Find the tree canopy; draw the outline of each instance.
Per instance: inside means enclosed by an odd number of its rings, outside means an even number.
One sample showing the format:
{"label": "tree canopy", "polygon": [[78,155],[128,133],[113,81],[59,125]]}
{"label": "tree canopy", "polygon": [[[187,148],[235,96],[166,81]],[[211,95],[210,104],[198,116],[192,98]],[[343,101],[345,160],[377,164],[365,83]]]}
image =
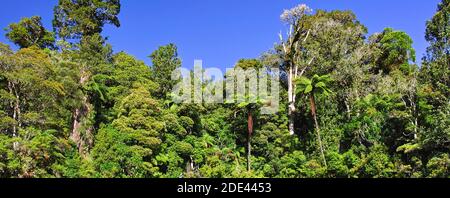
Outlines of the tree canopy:
{"label": "tree canopy", "polygon": [[22,48],[27,48],[32,46],[36,46],[40,48],[54,48],[55,38],[55,34],[45,29],[42,24],[41,20],[42,20],[40,16],[34,16],[30,18],[24,18],[20,20],[20,22],[11,24],[6,28],[7,34],[6,32],[6,37],[17,45]]}
{"label": "tree canopy", "polygon": [[[39,16],[25,18],[6,27],[6,37],[19,47],[16,51],[6,44],[0,43],[0,178],[236,178],[450,178],[450,0],[441,0],[435,14],[426,24],[427,53],[418,67],[413,41],[406,32],[388,27],[372,36],[352,11],[314,11],[306,5],[299,5],[282,13],[280,21],[291,29],[286,35],[279,35],[280,41],[260,57],[235,60],[240,72],[258,71],[256,88],[248,77],[238,80],[233,78],[233,90],[242,87],[249,91],[234,97],[244,99],[238,103],[177,103],[171,99],[173,89],[186,79],[206,91],[212,83],[217,86],[225,83],[227,77],[212,79],[190,79],[198,74],[191,70],[179,80],[173,80],[173,72],[181,68],[182,62],[176,44],[162,45],[150,53],[151,66],[125,52],[115,52],[101,32],[106,24],[120,27],[119,17],[122,3],[118,0],[59,0],[54,10],[53,32],[45,29]],[[264,84],[264,75],[280,84],[280,99],[277,114],[265,114],[259,109],[270,102],[252,95],[251,89],[259,91],[272,88],[273,84]]]}

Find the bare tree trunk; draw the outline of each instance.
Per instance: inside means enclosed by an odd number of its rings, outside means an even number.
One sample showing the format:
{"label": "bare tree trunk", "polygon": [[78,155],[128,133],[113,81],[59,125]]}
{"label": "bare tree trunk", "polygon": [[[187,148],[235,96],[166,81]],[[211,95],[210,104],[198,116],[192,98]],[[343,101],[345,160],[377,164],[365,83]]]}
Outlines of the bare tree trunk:
{"label": "bare tree trunk", "polygon": [[192,177],[194,176],[195,166],[194,168],[194,163],[192,157],[193,156],[189,156],[189,160],[186,163],[186,176],[188,177]]}
{"label": "bare tree trunk", "polygon": [[[82,99],[82,106],[78,108],[75,109],[73,113],[73,121],[72,130],[70,135],[70,139],[76,143],[78,150],[80,155],[84,157],[86,156],[86,150],[87,148],[92,142],[88,136],[90,136],[93,130],[92,126],[82,126],[85,124],[83,121],[90,113],[91,110],[88,96],[86,94]],[[84,69],[81,70],[81,75],[79,83],[83,85],[88,81],[90,77]],[[81,131],[84,127],[85,131],[86,129],[84,138],[81,132]]]}
{"label": "bare tree trunk", "polygon": [[295,105],[296,103],[296,96],[295,91],[297,87],[295,83],[294,82],[296,78],[303,76],[307,69],[314,59],[315,58],[313,58],[309,61],[308,66],[303,67],[299,72],[299,67],[291,62],[289,67],[288,82],[288,111],[289,125],[288,127],[290,135],[294,135],[295,133],[295,114],[297,110]]}
{"label": "bare tree trunk", "polygon": [[[20,97],[17,90],[16,86],[12,82],[8,82],[8,87],[10,94],[15,96],[15,98],[14,102],[10,102],[10,105],[13,111],[13,118],[17,123],[18,124],[14,124],[12,134],[13,138],[19,137],[18,136],[18,130],[21,126],[21,118]],[[14,141],[16,142],[13,142],[13,150],[17,150],[19,145],[18,146],[18,142]]]}
{"label": "bare tree trunk", "polygon": [[347,115],[347,119],[349,119],[350,121],[351,117],[351,110],[350,105],[347,97],[345,100],[346,111]]}
{"label": "bare tree trunk", "polygon": [[[412,118],[410,119],[410,123],[414,126],[413,137],[415,141],[418,137],[418,115],[415,102],[413,96],[409,95],[408,98],[409,102],[411,106],[411,110],[410,108],[409,112]],[[402,98],[404,106],[407,107],[408,107],[408,103],[403,99]]]}
{"label": "bare tree trunk", "polygon": [[248,128],[247,145],[247,171],[251,171],[251,138],[253,131],[253,117],[251,112],[249,110],[248,115]]}
{"label": "bare tree trunk", "polygon": [[318,138],[318,141],[321,153],[325,167],[327,167],[327,162],[324,154],[324,150],[321,138],[320,129],[317,119],[316,108],[316,106],[314,94],[311,94],[310,97],[311,113],[313,117]]}
{"label": "bare tree trunk", "polygon": [[416,116],[414,119],[414,127],[415,125],[414,132],[414,140],[417,140],[418,138],[418,133],[417,135],[418,131],[418,119]]}
{"label": "bare tree trunk", "polygon": [[294,88],[294,84],[293,82],[294,78],[293,67],[291,66],[289,66],[288,83],[288,111],[289,125],[288,127],[290,135],[294,135],[295,133],[295,123],[294,125],[295,119],[295,110],[296,112],[295,101],[294,92],[295,92]]}
{"label": "bare tree trunk", "polygon": [[[17,122],[18,128],[20,129],[22,125],[21,120],[21,115],[20,100],[20,96],[19,96],[17,91],[14,87],[16,98],[14,112],[14,118]],[[14,142],[13,145],[14,150],[18,149],[18,142]],[[16,129],[15,128],[13,136],[16,137],[18,136]]]}
{"label": "bare tree trunk", "polygon": [[415,73],[414,78],[414,80],[412,80],[413,87],[414,87],[413,91],[410,92],[410,97],[412,109],[412,114],[414,118],[414,123],[413,121],[414,129],[414,140],[417,140],[418,138],[418,127],[419,129],[418,118],[419,115],[416,104],[417,100],[417,77],[417,73]]}
{"label": "bare tree trunk", "polygon": [[247,138],[247,171],[251,171],[251,138],[250,133]]}
{"label": "bare tree trunk", "polygon": [[[299,50],[300,45],[299,41],[302,34],[301,28],[303,27],[297,24],[291,24],[290,30],[287,41],[284,41],[281,32],[279,35],[282,45],[284,53],[284,61],[286,61],[288,69],[288,119],[289,117],[288,124],[288,128],[290,135],[295,135],[295,118],[296,106],[295,108],[296,98],[295,94],[296,84],[295,86],[294,81],[298,76],[302,76],[305,71],[307,67],[303,68],[299,75],[298,66],[295,59],[296,54],[296,50]],[[308,39],[310,32],[309,29],[302,42],[304,42]],[[314,58],[307,64],[310,65],[314,59]]]}
{"label": "bare tree trunk", "polygon": [[83,97],[83,107],[75,109],[73,115],[73,122],[72,131],[70,135],[70,139],[74,142],[76,143],[79,153],[82,154],[84,153],[84,146],[82,142],[81,134],[82,122],[83,115],[82,115],[84,111],[83,109],[86,101],[85,97]]}

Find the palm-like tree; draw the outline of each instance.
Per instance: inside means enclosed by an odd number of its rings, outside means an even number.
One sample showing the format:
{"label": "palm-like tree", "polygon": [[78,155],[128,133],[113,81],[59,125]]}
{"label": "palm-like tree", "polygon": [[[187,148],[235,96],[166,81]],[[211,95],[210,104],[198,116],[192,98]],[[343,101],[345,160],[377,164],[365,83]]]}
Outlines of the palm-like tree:
{"label": "palm-like tree", "polygon": [[251,155],[251,140],[254,130],[254,117],[260,107],[261,103],[259,99],[256,103],[242,102],[237,105],[237,108],[241,110],[247,114],[247,143],[246,147],[247,153],[246,157],[247,163],[247,171],[251,171],[251,159],[250,161]]}
{"label": "palm-like tree", "polygon": [[316,103],[315,96],[319,94],[328,95],[332,91],[328,88],[328,84],[333,80],[329,75],[318,76],[320,75],[315,75],[310,79],[305,77],[301,77],[296,80],[297,89],[296,90],[296,94],[303,94],[309,97],[310,101],[311,114],[314,120],[314,123],[317,134],[320,149],[323,160],[326,167],[327,163],[325,158],[324,151],[321,139],[320,128],[317,120]]}
{"label": "palm-like tree", "polygon": [[[251,171],[251,142],[252,136],[254,132],[254,122],[257,120],[259,111],[264,102],[259,96],[251,95],[253,94],[248,91],[244,93],[238,93],[235,97],[235,101],[239,97],[243,97],[244,101],[237,104],[236,109],[235,116],[239,111],[245,113],[247,118],[247,140],[246,147],[247,153],[246,157],[247,163],[247,171]],[[237,63],[236,67],[238,67],[245,70],[250,69],[259,69],[264,68],[262,64],[259,60],[255,59],[242,59]],[[247,82],[248,79],[245,79],[245,90],[250,90],[249,89],[250,83]],[[251,100],[255,98],[255,102]]]}

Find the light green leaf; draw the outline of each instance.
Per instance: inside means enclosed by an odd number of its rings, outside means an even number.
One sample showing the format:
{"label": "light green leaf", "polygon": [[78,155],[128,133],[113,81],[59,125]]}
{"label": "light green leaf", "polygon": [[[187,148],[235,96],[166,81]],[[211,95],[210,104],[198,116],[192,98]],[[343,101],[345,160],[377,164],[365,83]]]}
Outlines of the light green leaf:
{"label": "light green leaf", "polygon": [[313,86],[312,85],[308,85],[305,89],[304,93],[307,94],[311,93],[313,89]]}

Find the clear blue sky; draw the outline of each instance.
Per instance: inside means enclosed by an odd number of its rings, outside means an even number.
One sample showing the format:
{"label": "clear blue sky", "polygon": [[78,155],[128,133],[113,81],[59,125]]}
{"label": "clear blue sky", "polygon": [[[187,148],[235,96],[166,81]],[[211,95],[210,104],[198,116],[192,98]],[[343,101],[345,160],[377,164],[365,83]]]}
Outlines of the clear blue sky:
{"label": "clear blue sky", "polygon": [[[278,39],[277,33],[286,29],[280,21],[279,17],[283,10],[304,2],[314,9],[336,10],[352,10],[361,22],[369,28],[369,34],[382,31],[386,27],[390,27],[407,32],[414,39],[414,46],[417,51],[418,61],[422,56],[427,46],[424,36],[425,28],[425,22],[432,17],[440,0],[297,0],[148,0],[122,0],[122,10],[120,16],[122,26],[118,28],[107,26],[103,34],[108,37],[116,53],[123,50],[150,64],[150,60],[147,56],[159,46],[169,43],[174,43],[178,46],[180,55],[183,60],[183,66],[191,68],[195,59],[202,59],[205,67],[217,67],[224,68],[232,66],[239,58],[255,58],[271,48]],[[42,16],[46,27],[51,29],[51,21],[53,17],[53,8],[58,0],[2,0],[0,10],[0,28],[6,27],[10,23],[19,21],[21,17],[27,17],[35,15]],[[0,35],[0,42],[9,43],[4,37]]]}

